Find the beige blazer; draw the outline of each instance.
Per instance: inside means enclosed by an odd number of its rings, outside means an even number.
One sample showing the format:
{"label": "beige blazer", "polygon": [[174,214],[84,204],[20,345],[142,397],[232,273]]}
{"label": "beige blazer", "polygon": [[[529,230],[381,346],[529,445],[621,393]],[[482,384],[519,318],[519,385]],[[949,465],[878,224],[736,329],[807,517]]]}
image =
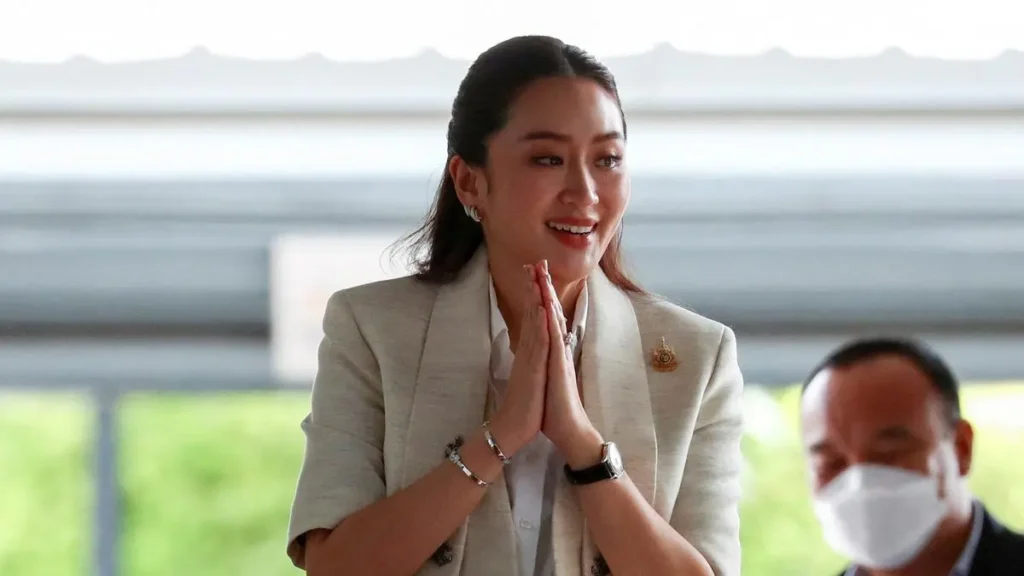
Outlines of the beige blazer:
{"label": "beige blazer", "polygon": [[[328,302],[310,415],[302,422],[307,444],[289,526],[288,553],[297,566],[304,563],[303,534],[315,528],[333,528],[348,515],[413,483],[443,461],[446,443],[480,426],[487,416],[490,343],[489,332],[488,266],[482,249],[455,282],[437,287],[406,277],[336,292]],[[603,438],[618,443],[628,475],[657,512],[706,557],[718,575],[733,576],[740,574],[739,501],[742,378],[737,362],[735,341],[731,329],[657,298],[623,293],[598,270],[588,280],[590,311],[580,361],[584,406]],[[442,566],[428,559],[419,575],[518,576],[519,557],[506,484],[500,476],[465,523],[449,540],[453,560]],[[553,551],[558,576],[590,575],[599,553],[587,535],[586,522],[565,479],[556,489],[553,517]],[[678,367],[671,372],[654,371],[651,354],[662,340],[676,352]]]}

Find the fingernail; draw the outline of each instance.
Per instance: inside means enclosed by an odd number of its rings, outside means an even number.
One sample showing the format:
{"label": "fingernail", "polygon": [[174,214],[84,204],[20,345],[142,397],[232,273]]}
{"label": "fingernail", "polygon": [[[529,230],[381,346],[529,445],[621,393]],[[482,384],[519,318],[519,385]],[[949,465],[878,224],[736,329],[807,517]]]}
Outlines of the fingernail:
{"label": "fingernail", "polygon": [[546,274],[548,274],[548,262],[545,258],[545,260],[542,260],[542,266],[545,273]]}

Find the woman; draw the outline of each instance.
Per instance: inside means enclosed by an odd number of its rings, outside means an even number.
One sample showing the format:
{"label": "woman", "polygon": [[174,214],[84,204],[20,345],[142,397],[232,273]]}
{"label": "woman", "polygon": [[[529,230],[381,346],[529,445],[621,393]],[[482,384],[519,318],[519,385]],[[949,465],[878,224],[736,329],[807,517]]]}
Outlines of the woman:
{"label": "woman", "polygon": [[417,236],[422,249],[418,275],[337,292],[327,306],[311,411],[303,426],[308,442],[291,518],[288,552],[295,564],[315,576],[335,574],[411,575],[739,574],[738,515],[742,384],[731,330],[645,293],[622,270],[620,255],[622,217],[630,192],[625,158],[626,128],[614,79],[607,69],[581,50],[548,37],[518,37],[489,49],[471,66],[455,99],[448,131],[448,167],[427,222]]}

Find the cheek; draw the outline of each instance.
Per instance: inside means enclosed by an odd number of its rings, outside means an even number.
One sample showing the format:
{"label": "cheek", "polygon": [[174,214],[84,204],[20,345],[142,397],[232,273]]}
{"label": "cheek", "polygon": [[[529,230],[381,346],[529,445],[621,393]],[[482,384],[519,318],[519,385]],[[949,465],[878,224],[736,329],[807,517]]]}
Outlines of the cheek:
{"label": "cheek", "polygon": [[829,484],[845,471],[849,466],[842,458],[832,457],[808,456],[808,472],[811,483],[812,489],[815,493]]}
{"label": "cheek", "polygon": [[911,452],[898,454],[886,457],[877,458],[879,464],[890,465],[921,474],[935,476],[938,472],[935,460],[928,451],[922,450],[915,450]]}
{"label": "cheek", "polygon": [[488,202],[491,216],[490,231],[496,238],[500,236],[508,241],[518,243],[529,243],[529,238],[535,236],[546,214],[550,213],[550,196],[526,179],[504,182],[500,189],[492,192]]}
{"label": "cheek", "polygon": [[838,474],[833,473],[821,474],[811,472],[811,491],[815,494],[819,492],[831,483],[835,479]]}
{"label": "cheek", "polygon": [[508,173],[508,177],[504,179],[495,197],[504,211],[520,213],[531,213],[545,211],[550,204],[557,201],[559,194],[562,189],[562,181],[555,177],[554,171],[548,172],[541,170],[519,170]]}
{"label": "cheek", "polygon": [[606,178],[598,190],[599,198],[598,206],[604,211],[603,217],[617,227],[618,222],[621,218],[628,204],[630,197],[630,185],[628,177],[622,174],[613,174]]}
{"label": "cheek", "polygon": [[604,200],[605,196],[611,202],[623,203],[628,199],[630,188],[630,179],[627,173],[621,169],[602,171],[593,175],[593,178],[598,187],[598,192]]}
{"label": "cheek", "polygon": [[938,445],[928,458],[928,471],[940,476],[947,476],[960,477],[960,464],[954,449],[952,445],[943,443]]}

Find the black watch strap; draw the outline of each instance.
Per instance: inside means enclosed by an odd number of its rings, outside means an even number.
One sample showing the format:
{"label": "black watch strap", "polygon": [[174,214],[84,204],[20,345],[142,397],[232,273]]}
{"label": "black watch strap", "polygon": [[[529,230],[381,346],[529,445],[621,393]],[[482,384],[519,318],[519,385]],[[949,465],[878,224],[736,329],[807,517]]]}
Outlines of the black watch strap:
{"label": "black watch strap", "polygon": [[[617,448],[611,443],[607,443],[605,453],[602,461],[592,466],[579,470],[573,470],[566,463],[564,470],[569,483],[573,485],[585,485],[607,480],[619,478],[623,473],[623,469],[618,455]],[[610,459],[611,453],[614,453],[614,457]]]}
{"label": "black watch strap", "polygon": [[572,485],[586,485],[614,478],[614,473],[602,462],[597,465],[577,471],[572,470],[567,464],[565,467],[565,471],[567,478]]}

